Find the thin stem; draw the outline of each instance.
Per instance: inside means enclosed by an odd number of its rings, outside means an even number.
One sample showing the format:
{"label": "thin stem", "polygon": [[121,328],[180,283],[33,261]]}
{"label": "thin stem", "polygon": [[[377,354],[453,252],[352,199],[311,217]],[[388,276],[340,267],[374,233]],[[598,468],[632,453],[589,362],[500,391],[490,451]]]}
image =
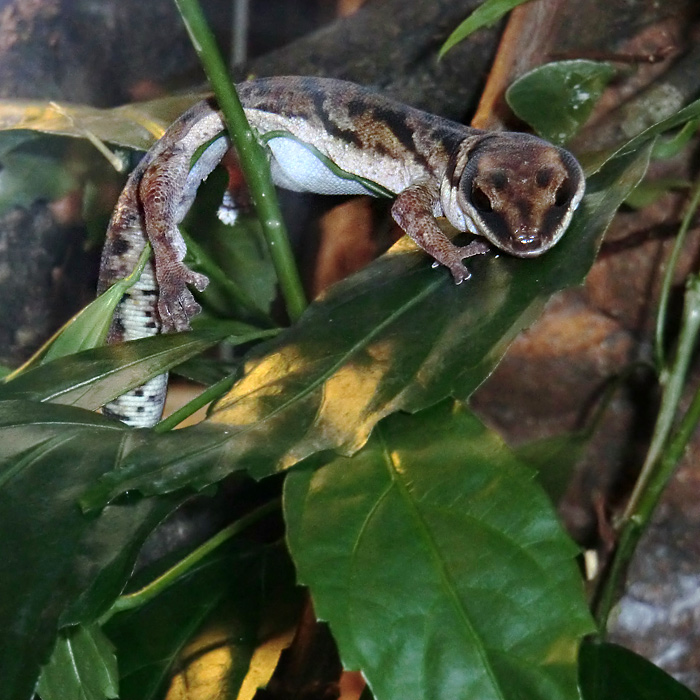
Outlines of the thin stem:
{"label": "thin stem", "polygon": [[235,382],[238,376],[234,374],[223,378],[206,389],[193,399],[154,426],[154,430],[159,433],[166,432],[172,429],[200,409],[219,397],[229,389]]}
{"label": "thin stem", "polygon": [[101,619],[99,623],[103,624],[115,614],[143,606],[169,587],[209,554],[224,543],[237,535],[251,525],[279,508],[281,503],[281,498],[276,498],[242,517],[219,532],[153,581],[134,593],[119,597]]}
{"label": "thin stem", "polygon": [[700,203],[700,183],[699,181],[693,192],[686,212],[676,237],[672,251],[667,262],[660,295],[659,308],[657,313],[655,339],[655,361],[658,372],[663,375],[666,361],[665,356],[666,342],[664,336],[666,326],[670,294],[674,273],[693,218]]}
{"label": "thin stem", "polygon": [[207,23],[197,0],[175,0],[192,42],[214,91],[232,140],[238,154],[241,166],[272,257],[290,318],[295,321],[306,307],[306,300],[270,176],[267,156],[249,125],[242,106],[217,47],[214,37]]}
{"label": "thin stem", "polygon": [[700,418],[700,389],[696,393],[690,406],[673,436],[669,435],[700,328],[700,277],[691,277],[687,285],[680,338],[674,363],[669,372],[649,452],[628,504],[617,526],[620,536],[610,565],[599,585],[594,606],[601,634],[605,632],[609,615],[614,604],[639,540],[649,523],[658,502],[669,481]]}
{"label": "thin stem", "polygon": [[667,375],[660,408],[650,447],[635,487],[622,517],[621,524],[630,519],[637,510],[639,500],[654,476],[655,469],[663,449],[666,444],[681,397],[700,326],[700,278],[692,277],[688,282],[686,290],[682,326],[675,360]]}
{"label": "thin stem", "polygon": [[651,482],[639,501],[636,512],[627,522],[621,533],[609,572],[602,584],[601,592],[596,605],[596,618],[600,630],[604,634],[609,616],[639,541],[647,526],[660,499],[700,420],[700,390],[698,390],[674,437],[670,442],[659,464],[658,478]]}

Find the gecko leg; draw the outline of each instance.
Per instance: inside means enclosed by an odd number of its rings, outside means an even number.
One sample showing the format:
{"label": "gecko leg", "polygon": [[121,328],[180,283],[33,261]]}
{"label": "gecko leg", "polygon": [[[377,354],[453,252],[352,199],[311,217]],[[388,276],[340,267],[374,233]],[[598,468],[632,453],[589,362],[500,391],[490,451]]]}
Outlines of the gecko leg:
{"label": "gecko leg", "polygon": [[450,269],[457,285],[472,275],[462,261],[465,258],[485,253],[489,250],[488,244],[479,240],[462,247],[455,246],[436,224],[435,217],[435,202],[439,201],[439,193],[437,187],[428,183],[418,183],[411,185],[400,193],[393,204],[391,212],[394,219],[405,232],[413,239],[415,243],[435,259],[436,263],[444,265]]}
{"label": "gecko leg", "polygon": [[153,248],[159,292],[158,309],[164,332],[187,330],[189,326],[189,319],[200,311],[200,307],[187,287],[189,283],[201,292],[209,282],[206,277],[190,270],[183,262],[186,246],[177,226],[177,220],[180,209],[181,194],[187,179],[189,162],[188,154],[176,146],[164,151],[144,172],[139,189],[147,236]]}

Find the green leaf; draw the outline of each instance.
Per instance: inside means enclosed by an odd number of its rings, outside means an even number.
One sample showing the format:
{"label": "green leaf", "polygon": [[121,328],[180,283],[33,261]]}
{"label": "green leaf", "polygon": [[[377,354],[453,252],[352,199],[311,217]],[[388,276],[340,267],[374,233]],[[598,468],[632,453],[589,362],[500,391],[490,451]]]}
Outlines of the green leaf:
{"label": "green leaf", "polygon": [[0,399],[20,398],[72,405],[94,410],[131,388],[139,386],[148,379],[163,373],[175,365],[205,350],[233,333],[240,333],[243,337],[259,332],[246,324],[229,322],[212,325],[211,329],[180,334],[164,335],[141,339],[117,345],[89,350],[55,360],[23,373],[0,387]]}
{"label": "green leaf", "polygon": [[470,260],[473,276],[466,284],[455,286],[448,271],[431,269],[431,261],[405,239],[387,254],[352,277],[332,287],[325,297],[311,305],[296,325],[248,354],[244,375],[217,407],[209,424],[177,431],[133,452],[124,467],[101,480],[81,501],[86,508],[98,507],[125,490],[137,489],[150,495],[184,487],[202,488],[241,468],[258,478],[288,467],[321,450],[338,449],[348,454],[360,448],[379,419],[399,410],[417,411],[450,395],[465,400],[492,371],[516,334],[536,318],[551,293],[582,281],[594,259],[601,237],[617,208],[647,169],[649,147],[643,152],[612,160],[599,174],[589,180],[586,195],[567,234],[555,248],[539,258],[524,260],[503,255]]}
{"label": "green leaf", "polygon": [[655,145],[652,158],[657,159],[669,159],[674,157],[684,149],[689,142],[696,134],[700,125],[700,118],[695,118],[688,121],[675,135],[663,140],[658,140]]}
{"label": "green leaf", "polygon": [[95,620],[116,598],[131,572],[140,545],[153,528],[183,500],[184,496],[123,502],[103,510],[97,517],[85,517],[77,506],[78,495],[118,463],[119,458],[143,438],[144,432],[129,430],[98,415],[71,407],[21,401],[0,401],[0,532],[0,559],[4,564],[0,583],[0,627],[3,632],[3,648],[12,652],[0,654],[0,686],[5,700],[28,700],[35,686],[41,665],[47,661],[59,627]]}
{"label": "green leaf", "polygon": [[611,150],[592,154],[585,154],[585,158],[581,158],[581,162],[588,176],[598,172],[612,160],[634,152],[654,141],[658,136],[678,127],[684,127],[691,121],[700,119],[700,100],[699,98],[671,116],[652,125],[633,138],[621,145]]}
{"label": "green leaf", "polygon": [[121,674],[121,700],[155,700],[161,697],[176,664],[178,673],[196,675],[196,666],[207,653],[216,652],[216,664],[209,663],[206,682],[217,684],[217,698],[235,698],[248,670],[253,653],[263,637],[261,625],[272,610],[276,617],[269,621],[265,635],[277,632],[280,625],[289,625],[301,602],[301,589],[295,587],[294,570],[282,547],[252,549],[234,544],[222,548],[206,558],[168,589],[141,608],[118,614],[107,623],[105,630],[116,646]]}
{"label": "green leaf", "polygon": [[78,181],[66,164],[65,145],[57,142],[44,140],[40,142],[32,141],[0,156],[0,215],[12,207],[30,207],[38,199],[51,201],[61,198],[69,192],[78,188]]}
{"label": "green leaf", "polygon": [[466,38],[475,31],[483,27],[490,26],[499,20],[507,13],[516,7],[530,1],[528,0],[486,0],[481,5],[472,12],[470,16],[459,25],[451,34],[440,49],[439,58],[441,58],[454,46]]}
{"label": "green leaf", "polygon": [[25,100],[0,100],[0,131],[27,130],[86,139],[87,134],[99,140],[138,150],[147,150],[157,138],[161,136],[169,125],[189,107],[201,99],[204,95],[184,95],[106,109],[102,109],[84,105],[60,105],[54,102]]}
{"label": "green leaf", "polygon": [[139,264],[131,274],[116,283],[68,321],[23,365],[15,372],[16,376],[39,364],[43,364],[67,355],[98,347],[104,344],[111,322],[112,316],[124,293],[138,281],[150,254],[150,246],[147,246],[140,258]]}
{"label": "green leaf", "polygon": [[43,667],[37,690],[42,700],[102,700],[115,698],[119,696],[117,663],[113,647],[97,625],[84,626],[80,625],[62,632],[58,638],[49,662]]}
{"label": "green leaf", "polygon": [[627,206],[640,209],[644,207],[649,206],[657,201],[663,196],[674,190],[688,190],[692,187],[692,183],[688,180],[677,178],[660,178],[652,181],[644,180],[630,193],[625,202]]}
{"label": "green leaf", "polygon": [[563,144],[573,137],[588,118],[610,79],[615,75],[615,70],[610,64],[586,60],[571,60],[546,64],[527,73],[515,81],[506,92],[506,100],[516,115],[533,127],[540,136],[556,144]]}
{"label": "green leaf", "polygon": [[574,560],[577,550],[561,528],[549,501],[533,480],[533,472],[519,463],[504,443],[466,410],[443,405],[414,416],[398,415],[382,423],[368,445],[352,458],[338,458],[317,471],[301,470],[290,473],[285,483],[285,507],[289,545],[301,582],[310,586],[317,615],[330,623],[346,668],[362,670],[377,700],[478,698],[482,700],[573,700],[578,697],[576,663],[580,637],[594,630]]}
{"label": "green leaf", "polygon": [[581,647],[580,658],[580,683],[583,700],[698,700],[696,695],[665,672],[641,656],[619,645],[587,639]]}
{"label": "green leaf", "polygon": [[564,494],[569,484],[576,465],[582,457],[584,452],[590,441],[591,437],[590,431],[581,431],[556,435],[520,445],[513,450],[518,459],[537,471],[537,480],[554,504],[557,504]]}

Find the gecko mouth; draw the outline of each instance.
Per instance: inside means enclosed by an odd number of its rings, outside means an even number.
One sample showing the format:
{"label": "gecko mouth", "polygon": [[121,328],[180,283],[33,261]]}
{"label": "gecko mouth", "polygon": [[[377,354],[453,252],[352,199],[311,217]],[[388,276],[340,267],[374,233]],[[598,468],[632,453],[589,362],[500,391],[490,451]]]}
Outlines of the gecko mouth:
{"label": "gecko mouth", "polygon": [[540,232],[528,232],[514,235],[510,240],[511,249],[508,251],[517,256],[524,257],[540,253],[546,245]]}

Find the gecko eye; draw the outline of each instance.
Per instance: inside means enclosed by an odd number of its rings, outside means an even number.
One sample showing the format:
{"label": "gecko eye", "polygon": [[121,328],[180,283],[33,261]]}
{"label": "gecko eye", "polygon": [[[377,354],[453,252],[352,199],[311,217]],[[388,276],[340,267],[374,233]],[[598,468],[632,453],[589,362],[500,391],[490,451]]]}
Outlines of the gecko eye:
{"label": "gecko eye", "polygon": [[475,183],[473,182],[471,192],[471,201],[476,209],[483,213],[489,213],[493,211],[491,202],[487,194]]}
{"label": "gecko eye", "polygon": [[567,178],[557,189],[555,195],[555,201],[554,203],[556,207],[562,207],[568,204],[571,198],[571,193],[570,184]]}

